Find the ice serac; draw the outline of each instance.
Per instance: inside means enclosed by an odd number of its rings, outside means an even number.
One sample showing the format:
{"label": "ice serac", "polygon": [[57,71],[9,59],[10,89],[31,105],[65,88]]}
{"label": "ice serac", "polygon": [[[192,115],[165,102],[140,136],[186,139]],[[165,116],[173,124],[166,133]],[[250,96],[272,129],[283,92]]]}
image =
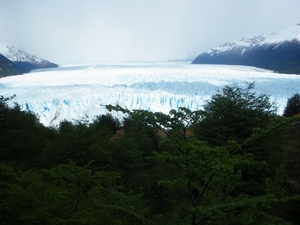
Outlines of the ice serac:
{"label": "ice serac", "polygon": [[251,35],[246,35],[230,42],[227,42],[219,46],[217,46],[199,55],[193,60],[192,64],[217,64],[240,65],[245,65],[258,67],[284,73],[293,73],[300,74],[300,25],[296,25],[276,34],[274,33]]}
{"label": "ice serac", "polygon": [[14,46],[14,45],[7,43],[2,42],[1,44],[0,42],[0,54],[1,54],[8,59],[14,64],[14,68],[20,72],[19,74],[23,73],[27,73],[30,71],[35,69],[52,68],[58,67],[58,65],[49,61],[36,56],[28,53],[23,50],[22,48]]}

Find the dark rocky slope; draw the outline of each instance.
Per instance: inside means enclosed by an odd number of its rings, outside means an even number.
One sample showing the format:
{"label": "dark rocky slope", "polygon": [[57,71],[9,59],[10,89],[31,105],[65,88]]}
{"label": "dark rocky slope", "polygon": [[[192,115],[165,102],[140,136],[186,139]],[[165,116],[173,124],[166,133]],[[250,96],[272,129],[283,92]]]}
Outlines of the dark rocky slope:
{"label": "dark rocky slope", "polygon": [[21,74],[23,73],[17,69],[17,65],[16,65],[8,59],[2,55],[0,53],[0,78],[2,77],[14,75]]}

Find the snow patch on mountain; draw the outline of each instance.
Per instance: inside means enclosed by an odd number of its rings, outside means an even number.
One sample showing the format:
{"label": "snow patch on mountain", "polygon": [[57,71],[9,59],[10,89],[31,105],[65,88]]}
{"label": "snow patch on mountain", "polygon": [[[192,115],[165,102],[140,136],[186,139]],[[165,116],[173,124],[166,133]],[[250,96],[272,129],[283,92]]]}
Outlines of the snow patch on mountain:
{"label": "snow patch on mountain", "polygon": [[288,42],[295,41],[300,42],[300,25],[295,25],[297,26],[290,27],[278,33],[277,34],[270,37],[269,37],[260,43],[260,45],[271,44],[276,44],[288,41]]}
{"label": "snow patch on mountain", "polygon": [[24,51],[21,47],[18,47],[8,43],[3,42],[1,43],[0,44],[0,53],[10,60],[14,62],[24,62],[39,63],[43,63],[47,62],[47,61],[36,56],[28,53]]}
{"label": "snow patch on mountain", "polygon": [[214,47],[206,52],[211,55],[217,54],[222,52],[231,51],[241,51],[241,54],[243,54],[247,49],[252,48],[259,45],[261,43],[270,37],[274,36],[276,34],[274,33],[270,33],[266,34],[248,34],[234,40],[230,42],[227,42],[221,45]]}

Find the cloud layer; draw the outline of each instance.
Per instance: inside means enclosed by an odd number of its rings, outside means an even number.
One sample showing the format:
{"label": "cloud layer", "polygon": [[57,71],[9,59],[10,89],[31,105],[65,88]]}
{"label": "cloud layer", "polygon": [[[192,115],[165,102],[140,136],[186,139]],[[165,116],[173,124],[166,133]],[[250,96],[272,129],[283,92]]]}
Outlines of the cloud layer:
{"label": "cloud layer", "polygon": [[25,50],[58,63],[89,61],[99,62],[108,61],[124,61],[137,60],[152,61],[195,57],[200,53],[214,46],[233,39],[248,33],[254,33],[277,32],[300,22],[299,8],[300,4],[298,0],[253,0],[243,1],[229,0],[225,1],[215,0],[208,1],[204,0],[153,0],[149,1],[139,0],[92,0],[82,1],[66,0],[62,1],[56,0],[0,0],[0,25],[1,41],[7,41],[22,46]]}

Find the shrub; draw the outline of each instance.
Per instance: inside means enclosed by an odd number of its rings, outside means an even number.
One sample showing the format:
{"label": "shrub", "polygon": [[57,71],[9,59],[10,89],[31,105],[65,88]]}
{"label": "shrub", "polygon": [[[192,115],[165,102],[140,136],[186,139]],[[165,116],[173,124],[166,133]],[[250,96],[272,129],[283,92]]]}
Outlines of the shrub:
{"label": "shrub", "polygon": [[295,114],[300,112],[300,94],[298,93],[295,94],[287,100],[287,104],[284,110],[283,116],[287,117],[295,115]]}

